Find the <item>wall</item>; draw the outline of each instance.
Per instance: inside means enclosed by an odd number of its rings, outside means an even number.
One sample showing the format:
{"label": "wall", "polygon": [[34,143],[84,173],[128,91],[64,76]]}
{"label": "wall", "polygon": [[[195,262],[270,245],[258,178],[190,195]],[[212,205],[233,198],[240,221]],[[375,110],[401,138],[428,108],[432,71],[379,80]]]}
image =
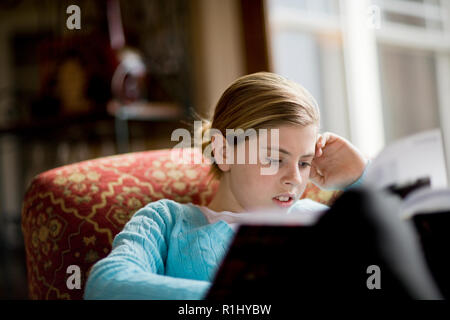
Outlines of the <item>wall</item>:
{"label": "wall", "polygon": [[242,24],[240,18],[240,4],[238,0],[191,0],[192,48],[194,72],[193,80],[195,84],[194,89],[194,96],[195,108],[203,116],[211,115],[214,107],[223,91],[237,78],[245,74],[245,65],[242,35]]}

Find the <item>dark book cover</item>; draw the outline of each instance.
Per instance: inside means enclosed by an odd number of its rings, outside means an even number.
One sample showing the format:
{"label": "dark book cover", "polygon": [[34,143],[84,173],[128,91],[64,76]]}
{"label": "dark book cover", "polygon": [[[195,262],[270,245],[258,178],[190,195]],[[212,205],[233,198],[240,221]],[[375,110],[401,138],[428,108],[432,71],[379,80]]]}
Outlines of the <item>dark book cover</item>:
{"label": "dark book cover", "polygon": [[450,210],[432,213],[418,213],[413,216],[412,219],[417,230],[427,263],[434,278],[442,293],[446,298],[450,298],[450,260],[449,256],[450,252]]}

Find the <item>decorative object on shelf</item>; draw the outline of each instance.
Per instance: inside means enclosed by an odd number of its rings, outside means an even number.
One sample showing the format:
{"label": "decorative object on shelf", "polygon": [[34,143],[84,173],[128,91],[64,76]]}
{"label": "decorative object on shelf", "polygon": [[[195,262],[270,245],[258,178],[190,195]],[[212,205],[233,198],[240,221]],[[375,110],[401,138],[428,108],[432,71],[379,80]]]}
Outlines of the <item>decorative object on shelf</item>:
{"label": "decorative object on shelf", "polygon": [[113,97],[124,105],[144,100],[144,95],[146,79],[146,68],[142,58],[136,49],[124,48],[118,54],[119,64],[115,70],[111,81],[111,85]]}
{"label": "decorative object on shelf", "polygon": [[175,97],[166,96],[166,99],[154,101],[153,91],[158,91],[157,86],[151,85],[151,77],[147,72],[147,68],[142,54],[138,49],[126,45],[125,31],[123,27],[121,9],[119,0],[107,0],[107,14],[109,33],[110,46],[115,52],[118,62],[113,74],[111,81],[111,88],[113,99],[109,101],[107,107],[108,113],[114,116],[116,120],[116,134],[118,150],[119,153],[129,152],[129,135],[128,120],[149,121],[165,120],[181,118],[184,113],[179,103]]}
{"label": "decorative object on shelf", "polygon": [[133,103],[144,99],[143,94],[147,74],[146,67],[141,54],[136,48],[128,47],[124,44],[126,43],[121,17],[120,4],[119,0],[107,0],[107,15],[110,41],[110,45],[117,57],[118,63],[114,71],[111,81],[111,88],[114,99],[123,105]]}

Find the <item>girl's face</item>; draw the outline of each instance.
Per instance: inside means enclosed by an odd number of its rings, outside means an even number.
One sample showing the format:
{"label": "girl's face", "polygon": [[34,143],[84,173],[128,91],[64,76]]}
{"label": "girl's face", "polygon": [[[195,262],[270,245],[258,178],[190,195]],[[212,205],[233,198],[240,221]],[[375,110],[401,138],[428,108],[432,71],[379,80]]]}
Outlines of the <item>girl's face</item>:
{"label": "girl's face", "polygon": [[[260,139],[265,139],[268,150],[258,148],[257,164],[250,164],[249,158],[250,140],[245,140],[245,164],[239,164],[219,165],[224,172],[222,182],[227,191],[222,196],[222,207],[234,212],[252,211],[258,209],[276,208],[286,210],[298,200],[304,191],[308,182],[311,163],[314,157],[317,135],[317,126],[311,125],[305,127],[284,125],[278,128],[279,136],[279,142],[271,141],[270,129],[267,136],[257,136],[250,138],[258,141],[257,145],[261,146]],[[278,162],[278,167],[274,174],[266,175],[260,174],[263,168],[269,168],[271,164],[261,162],[260,154],[267,155],[266,159],[272,162],[272,167]],[[270,151],[278,147],[278,157]],[[283,196],[289,197],[288,202]]]}

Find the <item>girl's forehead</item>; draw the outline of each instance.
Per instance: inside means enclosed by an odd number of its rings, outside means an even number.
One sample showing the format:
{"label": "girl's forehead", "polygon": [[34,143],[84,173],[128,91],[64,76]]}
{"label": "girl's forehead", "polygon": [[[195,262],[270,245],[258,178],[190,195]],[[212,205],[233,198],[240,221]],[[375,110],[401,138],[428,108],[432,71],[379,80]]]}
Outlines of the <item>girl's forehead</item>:
{"label": "girl's forehead", "polygon": [[296,138],[294,137],[301,138],[316,138],[319,132],[318,126],[314,125],[301,126],[285,125],[286,126],[281,126],[274,128],[270,128],[259,130],[258,135],[259,138],[276,138],[276,136],[285,138],[289,137]]}
{"label": "girl's forehead", "polygon": [[298,126],[296,127],[288,127],[272,128],[277,130],[268,131],[265,133],[259,134],[258,139],[258,143],[259,147],[264,149],[267,148],[271,149],[276,148],[280,149],[291,150],[290,153],[295,154],[299,153],[303,154],[314,150],[317,139],[317,135],[318,131],[316,126],[308,126],[302,127]]}
{"label": "girl's forehead", "polygon": [[245,141],[255,143],[271,146],[272,145],[278,145],[281,143],[295,143],[308,144],[315,143],[317,139],[319,131],[317,125],[312,125],[302,126],[286,125],[284,126],[275,127],[267,128],[261,128],[253,132],[254,134],[245,135]]}

